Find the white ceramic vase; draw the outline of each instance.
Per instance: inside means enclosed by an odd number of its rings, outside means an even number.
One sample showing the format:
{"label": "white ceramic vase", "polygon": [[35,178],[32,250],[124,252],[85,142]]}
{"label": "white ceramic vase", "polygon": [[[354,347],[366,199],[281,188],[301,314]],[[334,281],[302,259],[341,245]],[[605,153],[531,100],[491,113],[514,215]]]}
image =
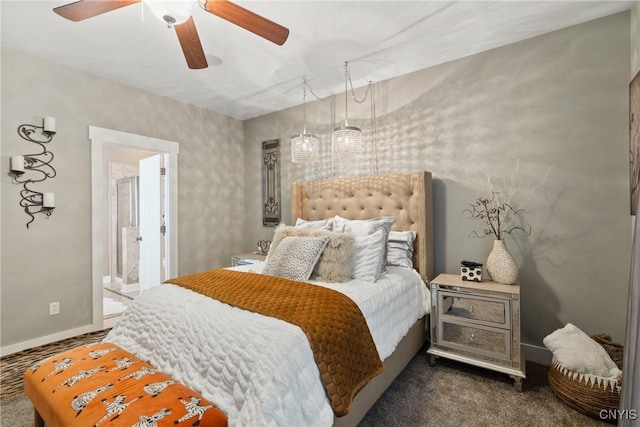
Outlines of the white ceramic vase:
{"label": "white ceramic vase", "polygon": [[513,284],[517,282],[519,273],[517,264],[506,248],[503,240],[494,240],[494,246],[488,257],[486,264],[487,271],[494,282],[505,284]]}

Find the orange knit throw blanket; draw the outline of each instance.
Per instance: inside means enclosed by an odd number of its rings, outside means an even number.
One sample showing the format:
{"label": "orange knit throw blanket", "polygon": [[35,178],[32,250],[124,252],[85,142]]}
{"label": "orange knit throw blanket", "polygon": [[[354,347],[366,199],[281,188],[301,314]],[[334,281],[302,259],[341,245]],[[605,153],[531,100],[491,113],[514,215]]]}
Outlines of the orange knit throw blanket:
{"label": "orange knit throw blanket", "polygon": [[172,279],[166,282],[184,287],[237,307],[283,320],[300,327],[307,336],[334,413],[338,416],[346,415],[349,411],[354,396],[371,379],[383,371],[383,366],[363,315],[356,304],[342,293],[315,285],[272,276],[221,269],[217,269]]}

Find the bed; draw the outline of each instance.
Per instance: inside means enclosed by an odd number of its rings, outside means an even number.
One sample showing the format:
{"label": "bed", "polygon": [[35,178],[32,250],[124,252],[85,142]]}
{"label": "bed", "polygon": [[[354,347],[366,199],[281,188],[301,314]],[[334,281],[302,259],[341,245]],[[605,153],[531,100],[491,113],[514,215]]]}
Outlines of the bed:
{"label": "bed", "polygon": [[[392,232],[415,231],[413,258],[414,269],[391,266],[374,288],[361,280],[347,281],[348,291],[344,291],[343,284],[311,282],[346,293],[362,310],[385,369],[365,385],[352,400],[347,415],[336,416],[332,410],[306,337],[300,328],[277,319],[233,307],[211,298],[168,284],[151,289],[138,298],[104,340],[120,345],[213,401],[228,414],[230,425],[284,425],[355,426],[426,341],[428,330],[428,282],[433,276],[433,237],[431,173],[424,172],[345,178],[293,183],[291,191],[292,220],[315,222],[340,216],[350,221],[393,216]],[[386,300],[387,295],[369,296],[380,288],[397,289],[404,281],[413,294],[404,295],[405,300]],[[264,265],[253,265],[231,269],[258,275]],[[412,311],[411,317],[398,313],[405,308]],[[377,318],[367,317],[375,311]]]}

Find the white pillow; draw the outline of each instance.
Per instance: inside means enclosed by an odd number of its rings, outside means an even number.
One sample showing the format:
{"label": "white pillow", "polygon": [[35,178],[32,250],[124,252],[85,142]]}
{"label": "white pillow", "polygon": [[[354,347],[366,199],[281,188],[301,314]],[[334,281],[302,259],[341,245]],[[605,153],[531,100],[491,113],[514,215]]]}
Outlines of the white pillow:
{"label": "white pillow", "polygon": [[388,238],[390,231],[395,219],[393,216],[388,216],[363,220],[351,220],[343,218],[337,215],[333,219],[333,232],[342,232],[358,234],[362,235],[371,234],[381,228],[385,230],[385,238]]}
{"label": "white pillow", "polygon": [[321,220],[309,221],[298,218],[296,221],[295,226],[296,228],[311,229],[319,229],[328,231],[332,231],[333,218]]}
{"label": "white pillow", "polygon": [[308,237],[286,236],[280,243],[272,254],[270,253],[263,270],[263,274],[282,277],[294,280],[305,281],[309,279],[317,262],[325,247],[329,239],[328,237]]}
{"label": "white pillow", "polygon": [[543,343],[553,354],[553,358],[564,367],[574,372],[578,373],[594,375],[607,378],[615,378],[623,373],[617,366],[603,347],[573,324],[569,323],[565,327],[556,330],[543,339]]}
{"label": "white pillow", "polygon": [[384,243],[385,235],[383,230],[379,229],[372,234],[364,235],[355,235],[354,256],[354,264],[352,276],[354,279],[363,280],[369,282],[374,282],[378,280],[382,273],[380,266],[383,262],[384,258],[384,251],[385,245]]}
{"label": "white pillow", "polygon": [[376,277],[385,272],[386,272],[387,246],[388,237],[395,218],[392,216],[381,217],[364,220],[349,220],[336,215],[333,219],[333,232],[340,232],[351,233],[357,236],[364,236],[372,234],[381,229],[384,233],[382,243],[383,249],[383,256],[380,262],[379,270],[380,272]]}
{"label": "white pillow", "polygon": [[416,235],[416,231],[391,231],[389,235],[389,239],[387,247],[387,265],[398,266],[410,268],[413,268],[413,251],[414,247],[413,245]]}

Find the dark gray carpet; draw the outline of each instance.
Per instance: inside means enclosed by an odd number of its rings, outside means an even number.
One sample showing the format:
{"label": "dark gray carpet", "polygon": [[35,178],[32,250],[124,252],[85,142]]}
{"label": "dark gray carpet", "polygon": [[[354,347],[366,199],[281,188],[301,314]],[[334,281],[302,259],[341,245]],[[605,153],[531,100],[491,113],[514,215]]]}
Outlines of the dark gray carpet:
{"label": "dark gray carpet", "polygon": [[33,427],[34,425],[33,406],[23,393],[19,395],[4,399],[0,403],[0,426],[15,427]]}
{"label": "dark gray carpet", "polygon": [[553,394],[547,382],[547,366],[527,362],[527,374],[522,393],[516,392],[512,380],[506,375],[439,358],[434,368],[429,366],[426,348],[418,354],[367,414],[359,427],[424,426],[442,427],[477,426],[507,427],[520,426],[542,427],[571,426],[605,426],[610,425],[584,416],[566,405]]}

